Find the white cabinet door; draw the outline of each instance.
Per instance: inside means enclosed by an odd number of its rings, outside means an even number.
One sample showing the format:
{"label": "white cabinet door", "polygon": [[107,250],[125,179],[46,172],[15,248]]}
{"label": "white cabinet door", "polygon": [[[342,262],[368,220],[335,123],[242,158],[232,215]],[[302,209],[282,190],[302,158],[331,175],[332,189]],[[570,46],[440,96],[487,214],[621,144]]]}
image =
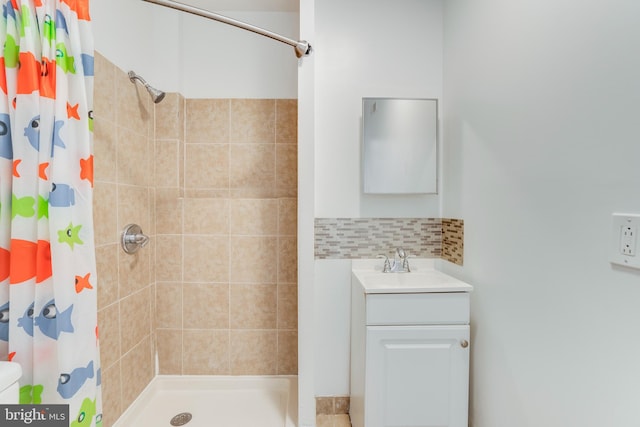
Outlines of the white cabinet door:
{"label": "white cabinet door", "polygon": [[469,347],[469,325],[464,325],[450,326],[368,326],[366,332],[365,415],[365,427],[467,427],[468,411]]}

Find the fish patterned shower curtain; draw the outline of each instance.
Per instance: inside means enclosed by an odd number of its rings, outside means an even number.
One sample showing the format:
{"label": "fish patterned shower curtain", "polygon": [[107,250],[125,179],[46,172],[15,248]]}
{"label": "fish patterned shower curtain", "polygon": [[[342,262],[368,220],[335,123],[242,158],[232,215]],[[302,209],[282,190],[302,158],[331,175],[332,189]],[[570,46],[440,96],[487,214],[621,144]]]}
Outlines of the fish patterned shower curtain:
{"label": "fish patterned shower curtain", "polygon": [[10,360],[21,364],[23,375],[20,382],[20,402],[27,404],[69,404],[70,427],[102,425],[97,317],[97,284],[92,212],[93,182],[93,44],[88,0],[0,0],[2,4],[0,67],[0,360]]}

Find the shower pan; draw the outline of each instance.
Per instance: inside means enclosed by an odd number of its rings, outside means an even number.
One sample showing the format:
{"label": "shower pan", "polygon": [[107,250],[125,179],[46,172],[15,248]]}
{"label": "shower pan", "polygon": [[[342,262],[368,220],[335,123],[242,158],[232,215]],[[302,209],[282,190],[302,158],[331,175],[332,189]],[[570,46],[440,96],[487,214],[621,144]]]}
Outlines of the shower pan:
{"label": "shower pan", "polygon": [[295,376],[264,377],[258,376],[183,376],[161,375],[154,378],[150,384],[114,425],[114,427],[147,426],[171,426],[204,427],[218,426],[233,427],[297,427],[297,382]]}

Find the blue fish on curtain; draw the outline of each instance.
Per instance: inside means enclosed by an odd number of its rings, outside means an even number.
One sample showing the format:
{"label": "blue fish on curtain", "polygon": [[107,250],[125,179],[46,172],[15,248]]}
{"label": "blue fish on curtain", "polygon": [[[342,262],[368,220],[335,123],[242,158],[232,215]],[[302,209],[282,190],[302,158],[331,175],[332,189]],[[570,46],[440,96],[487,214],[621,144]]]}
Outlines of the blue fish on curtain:
{"label": "blue fish on curtain", "polygon": [[97,282],[93,228],[93,40],[88,0],[0,0],[2,7],[0,23],[0,102],[0,360],[9,360],[21,364],[22,370],[20,403],[69,404],[70,416],[69,424],[73,426],[100,426],[102,422],[99,347],[97,320]]}

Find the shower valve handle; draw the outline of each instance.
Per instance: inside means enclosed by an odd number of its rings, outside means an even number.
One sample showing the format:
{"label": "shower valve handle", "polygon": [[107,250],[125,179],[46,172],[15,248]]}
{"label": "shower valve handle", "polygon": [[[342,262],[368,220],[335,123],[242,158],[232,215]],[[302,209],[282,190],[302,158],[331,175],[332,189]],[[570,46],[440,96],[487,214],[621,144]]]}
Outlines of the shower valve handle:
{"label": "shower valve handle", "polygon": [[143,233],[141,227],[136,224],[128,224],[124,229],[122,233],[121,244],[125,253],[129,254],[133,254],[137,252],[140,248],[145,247],[149,242],[149,237]]}

